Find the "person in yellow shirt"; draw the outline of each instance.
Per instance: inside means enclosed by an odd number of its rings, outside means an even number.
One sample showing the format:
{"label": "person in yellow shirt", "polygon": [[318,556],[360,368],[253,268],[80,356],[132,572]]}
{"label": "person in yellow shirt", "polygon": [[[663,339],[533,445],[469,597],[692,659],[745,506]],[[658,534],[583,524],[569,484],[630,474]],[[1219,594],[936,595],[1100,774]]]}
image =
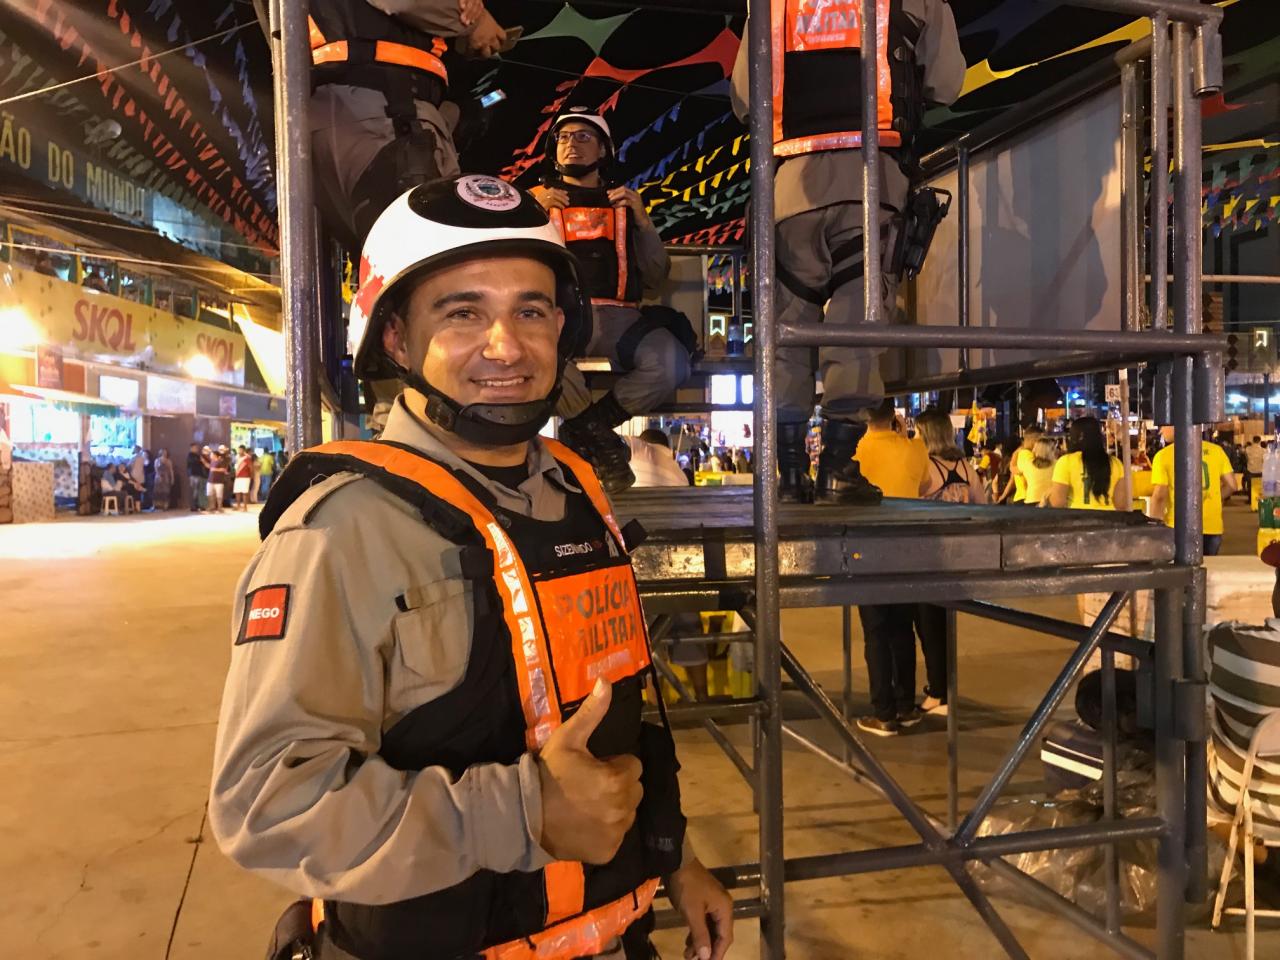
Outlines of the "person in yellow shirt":
{"label": "person in yellow shirt", "polygon": [[1058,442],[1056,438],[1042,435],[1036,440],[1030,456],[1022,468],[1022,475],[1026,485],[1023,502],[1028,505],[1039,507],[1048,500],[1052,489],[1052,478],[1055,465],[1058,458]]}
{"label": "person in yellow shirt", "polygon": [[995,502],[1002,503],[1012,495],[1011,503],[1031,503],[1038,506],[1040,501],[1030,501],[1027,495],[1027,472],[1031,469],[1034,448],[1037,442],[1043,435],[1043,430],[1039,425],[1031,424],[1024,429],[1021,445],[1013,454],[1010,461],[1009,481]]}
{"label": "person in yellow shirt", "polygon": [[1093,417],[1079,417],[1071,423],[1067,439],[1068,453],[1058,459],[1054,467],[1049,501],[1051,506],[1059,508],[1129,511],[1130,507],[1129,489],[1123,474],[1123,466],[1117,458],[1108,454],[1099,421]]}
{"label": "person in yellow shirt", "polygon": [[877,477],[870,481],[881,489],[885,497],[917,499],[921,480],[926,470],[928,457],[923,441],[909,439],[898,430],[895,411],[891,400],[887,400],[870,413],[866,434],[860,440],[853,459],[858,462],[864,477]]}
{"label": "person in yellow shirt", "polygon": [[[873,714],[858,719],[857,724],[862,731],[879,736],[891,736],[919,722],[927,711],[946,712],[946,626],[944,609],[924,604],[881,604],[859,606]],[[923,441],[909,439],[899,431],[892,400],[887,399],[870,412],[866,432],[859,441],[853,459],[858,462],[862,475],[889,497],[917,499],[928,467],[928,455]],[[924,710],[915,704],[916,631],[924,652],[928,682]]]}
{"label": "person in yellow shirt", "polygon": [[[1224,528],[1223,503],[1237,488],[1233,469],[1228,457],[1220,446],[1202,439],[1201,477],[1202,491],[1203,553],[1207,556],[1214,556],[1220,552]],[[1162,519],[1167,526],[1174,526],[1173,490],[1175,467],[1174,460],[1173,427],[1163,427],[1160,433],[1166,444],[1152,459],[1152,491],[1148,515],[1155,519]]]}

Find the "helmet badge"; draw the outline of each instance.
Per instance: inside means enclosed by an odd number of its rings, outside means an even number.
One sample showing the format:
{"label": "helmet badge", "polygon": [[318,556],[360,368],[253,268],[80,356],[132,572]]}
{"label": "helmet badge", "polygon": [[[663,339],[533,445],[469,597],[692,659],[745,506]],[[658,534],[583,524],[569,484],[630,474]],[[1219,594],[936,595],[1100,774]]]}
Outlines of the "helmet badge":
{"label": "helmet badge", "polygon": [[458,179],[455,187],[458,197],[471,206],[484,210],[495,212],[509,211],[519,206],[521,202],[521,194],[510,184],[500,179],[485,175],[468,175]]}

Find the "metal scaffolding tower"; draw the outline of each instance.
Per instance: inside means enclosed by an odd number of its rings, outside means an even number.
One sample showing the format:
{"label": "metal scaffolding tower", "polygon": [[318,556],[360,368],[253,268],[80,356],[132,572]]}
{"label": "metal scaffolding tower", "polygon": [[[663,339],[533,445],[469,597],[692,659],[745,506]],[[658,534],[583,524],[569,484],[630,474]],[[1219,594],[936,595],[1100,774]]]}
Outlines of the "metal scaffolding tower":
{"label": "metal scaffolding tower", "polygon": [[[784,957],[784,882],[923,865],[944,866],[1011,958],[1028,956],[970,872],[973,862],[984,863],[1038,902],[1125,957],[1183,957],[1183,902],[1203,900],[1206,869],[1204,591],[1198,425],[1221,415],[1221,338],[1201,333],[1200,97],[1220,88],[1220,8],[1170,0],[1076,0],[1077,5],[1152,17],[1152,36],[1106,64],[1120,68],[1123,104],[1124,318],[1118,330],[1056,331],[968,326],[964,308],[957,327],[888,327],[881,318],[876,57],[863,58],[864,323],[859,325],[781,325],[775,316],[772,38],[770,0],[749,0],[752,218],[755,323],[755,474],[752,500],[728,490],[689,493],[688,510],[676,510],[669,491],[660,508],[646,491],[619,497],[618,514],[642,519],[652,538],[635,554],[647,608],[661,636],[665,612],[740,608],[755,632],[756,699],[730,708],[753,715],[753,762],[728,751],[753,788],[759,817],[760,863],[720,870],[729,884],[759,889],[758,898],[739,901],[739,914],[760,917],[762,958]],[[1073,351],[1065,359],[1002,365],[991,372],[1004,380],[1112,368],[1140,360],[1158,363],[1159,421],[1175,425],[1175,528],[1171,534],[1130,517],[1093,517],[1085,530],[1078,514],[1044,510],[1034,523],[1003,508],[941,509],[781,507],[777,499],[775,360],[777,346],[912,346]],[[960,814],[955,789],[955,696],[948,731],[952,770],[947,823],[923,811],[861,742],[844,711],[818,685],[781,640],[779,611],[786,606],[846,606],[857,605],[922,599],[949,605],[949,644],[953,659],[955,611],[1010,623],[1062,637],[1077,644],[1009,753],[968,813]],[[979,838],[979,827],[1095,650],[1102,649],[1107,752],[1103,819],[1095,824]],[[824,756],[893,804],[921,838],[916,845],[788,859],[783,854],[782,744],[786,736]],[[1128,821],[1116,816],[1114,654],[1118,648],[1154,662],[1157,815]],[[999,858],[1010,853],[1104,844],[1107,849],[1107,915],[1098,919]],[[1143,219],[1139,149],[1140,60],[1150,63],[1152,136],[1150,227],[1153,274],[1166,262],[1168,140],[1166,116],[1173,103],[1174,248],[1173,323],[1168,327],[1166,285],[1151,284],[1152,330],[1140,331]],[[1122,933],[1116,845],[1139,837],[1158,841],[1157,949],[1154,953]],[[1111,594],[1091,628],[993,605],[982,598],[1080,593],[1087,590]],[[779,697],[784,675],[803,693],[844,743],[845,758],[836,757],[784,725]],[[1141,588],[1156,593],[1156,642],[1147,645],[1110,632],[1126,598]],[[926,537],[940,560],[932,567],[902,561]],[[861,35],[875,36],[877,0],[862,0]],[[958,275],[968,276],[968,237],[961,233]],[[957,153],[962,178],[970,151],[982,146],[971,138]],[[956,381],[982,382],[963,357]],[[714,710],[700,708],[695,719],[715,731]],[[967,185],[961,185],[961,218],[966,217]]]}

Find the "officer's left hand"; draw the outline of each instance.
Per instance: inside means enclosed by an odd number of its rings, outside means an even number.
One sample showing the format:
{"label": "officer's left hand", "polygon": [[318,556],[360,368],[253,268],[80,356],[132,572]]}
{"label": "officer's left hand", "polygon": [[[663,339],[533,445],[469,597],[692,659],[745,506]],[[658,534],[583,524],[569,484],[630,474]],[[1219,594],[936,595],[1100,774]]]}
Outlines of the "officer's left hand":
{"label": "officer's left hand", "polygon": [[557,188],[550,188],[543,185],[537,185],[530,190],[531,195],[549,212],[554,209],[562,209],[569,206],[569,196],[565,190]]}
{"label": "officer's left hand", "polygon": [[476,21],[485,10],[483,0],[459,0],[459,12],[461,21],[464,26],[469,26]]}
{"label": "officer's left hand", "polygon": [[684,954],[685,960],[723,960],[733,940],[733,900],[723,887],[698,860],[693,859],[667,878],[666,887],[670,900],[685,919],[690,931]]}
{"label": "officer's left hand", "polygon": [[476,19],[475,27],[465,38],[467,52],[476,57],[489,58],[498,54],[506,40],[506,32],[487,10],[482,10]]}
{"label": "officer's left hand", "polygon": [[629,207],[637,220],[643,223],[649,220],[643,201],[637,192],[627,187],[617,187],[608,191],[609,200],[614,207]]}

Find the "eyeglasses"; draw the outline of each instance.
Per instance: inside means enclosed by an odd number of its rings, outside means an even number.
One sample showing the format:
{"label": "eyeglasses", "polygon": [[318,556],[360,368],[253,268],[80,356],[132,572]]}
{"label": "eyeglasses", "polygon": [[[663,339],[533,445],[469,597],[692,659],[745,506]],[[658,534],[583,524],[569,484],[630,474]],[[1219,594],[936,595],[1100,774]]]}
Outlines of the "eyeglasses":
{"label": "eyeglasses", "polygon": [[586,144],[594,141],[597,139],[595,135],[588,131],[564,131],[557,133],[554,141],[559,145],[564,145],[573,142],[579,144]]}

